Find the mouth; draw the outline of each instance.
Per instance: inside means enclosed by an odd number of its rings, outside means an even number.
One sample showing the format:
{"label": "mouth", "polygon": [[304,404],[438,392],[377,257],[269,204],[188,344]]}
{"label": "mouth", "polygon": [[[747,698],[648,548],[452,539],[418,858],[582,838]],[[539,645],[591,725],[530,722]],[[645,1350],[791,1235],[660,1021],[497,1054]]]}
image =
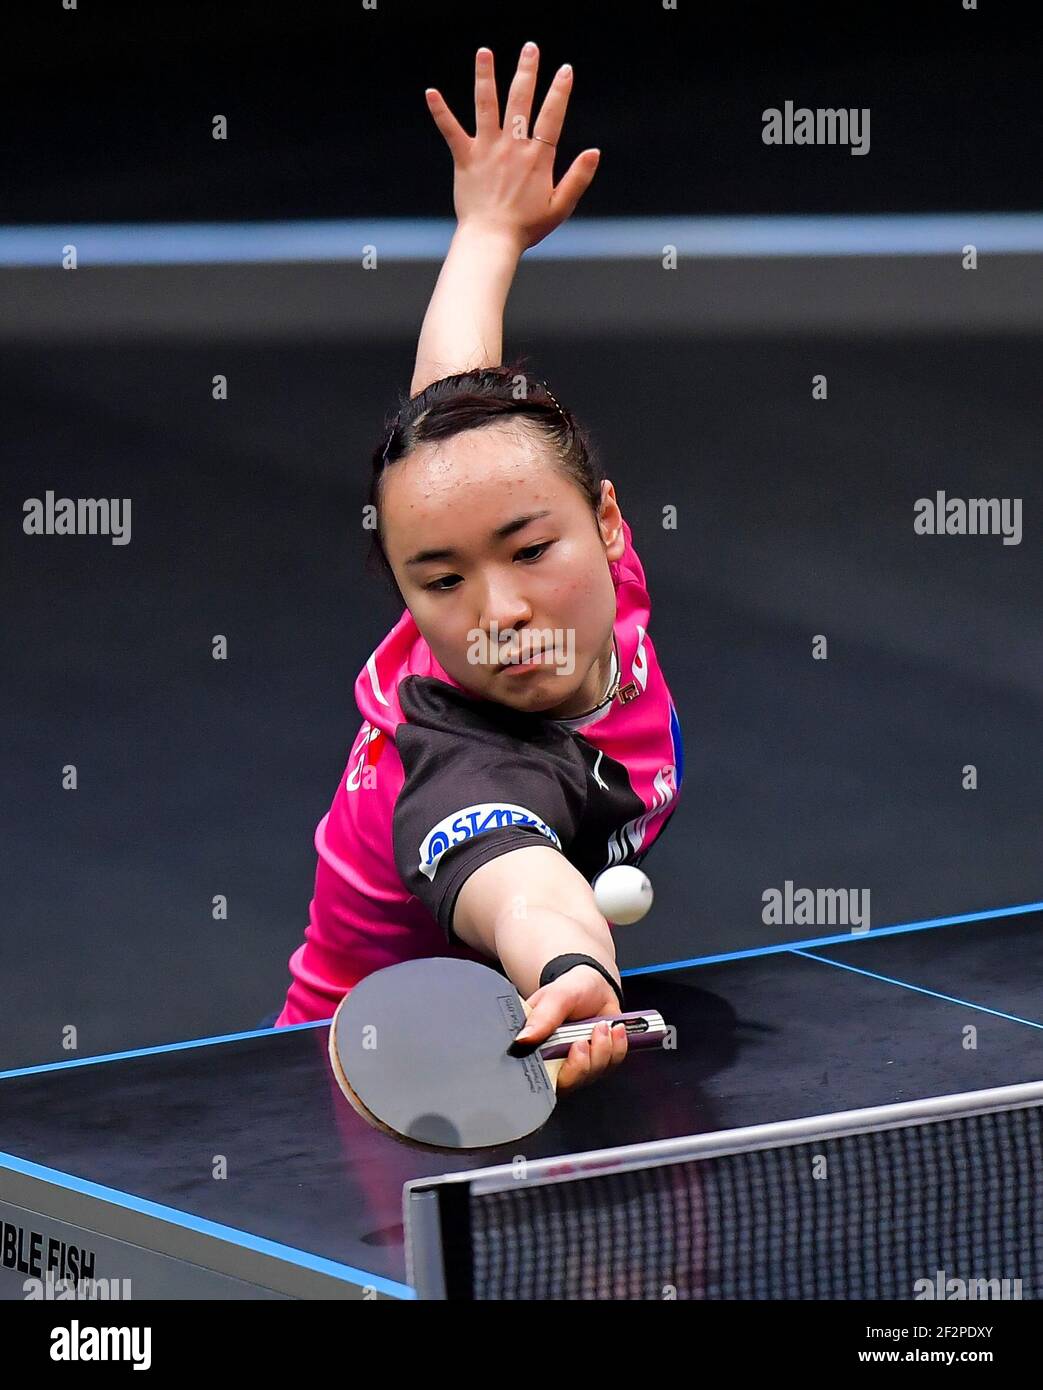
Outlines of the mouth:
{"label": "mouth", "polygon": [[505,657],[497,667],[497,671],[505,674],[537,669],[545,665],[542,654],[538,652],[523,658],[521,653],[516,653],[512,656]]}

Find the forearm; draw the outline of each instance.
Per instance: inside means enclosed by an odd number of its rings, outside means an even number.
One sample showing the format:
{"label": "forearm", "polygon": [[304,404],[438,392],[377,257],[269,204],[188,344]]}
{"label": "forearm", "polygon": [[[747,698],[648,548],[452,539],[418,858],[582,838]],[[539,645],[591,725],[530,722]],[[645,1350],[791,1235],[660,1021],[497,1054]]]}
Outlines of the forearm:
{"label": "forearm", "polygon": [[558,955],[577,953],[587,955],[599,961],[618,982],[620,978],[611,933],[606,922],[602,931],[553,909],[531,909],[515,919],[509,912],[499,918],[492,931],[492,950],[521,993],[527,997],[539,988],[539,976],[546,963]]}
{"label": "forearm", "polygon": [[457,226],[422,325],[410,395],[414,396],[436,379],[471,369],[501,365],[503,320],[506,301],[523,248],[512,234],[465,223]]}

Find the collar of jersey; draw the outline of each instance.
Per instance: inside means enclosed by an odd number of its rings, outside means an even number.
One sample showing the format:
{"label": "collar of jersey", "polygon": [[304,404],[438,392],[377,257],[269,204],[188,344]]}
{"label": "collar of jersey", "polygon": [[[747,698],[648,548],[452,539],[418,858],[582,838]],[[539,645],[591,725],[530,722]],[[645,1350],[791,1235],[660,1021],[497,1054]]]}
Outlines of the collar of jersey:
{"label": "collar of jersey", "polygon": [[612,706],[614,691],[619,670],[616,653],[616,644],[614,638],[611,656],[611,668],[606,693],[601,703],[588,712],[571,718],[550,720],[559,727],[574,730],[596,722],[607,715]]}

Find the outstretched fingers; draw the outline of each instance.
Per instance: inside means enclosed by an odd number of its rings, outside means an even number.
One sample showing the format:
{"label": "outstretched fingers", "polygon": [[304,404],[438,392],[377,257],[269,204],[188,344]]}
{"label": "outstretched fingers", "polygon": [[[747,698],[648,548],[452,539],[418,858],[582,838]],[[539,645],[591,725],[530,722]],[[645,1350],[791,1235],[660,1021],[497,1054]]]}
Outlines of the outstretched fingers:
{"label": "outstretched fingers", "polygon": [[532,135],[553,145],[558,145],[572,88],[573,71],[570,65],[564,65],[557,72],[547,93],[532,131]]}
{"label": "outstretched fingers", "polygon": [[470,138],[455,117],[437,89],[429,88],[425,93],[428,107],[437,127],[445,139],[454,160],[458,161],[466,151]]}
{"label": "outstretched fingers", "polygon": [[504,117],[504,130],[514,138],[526,139],[529,134],[529,125],[538,72],[539,56],[537,45],[529,43],[522,49],[517,68],[508,94]]}
{"label": "outstretched fingers", "polygon": [[482,47],[477,51],[475,66],[475,98],[476,136],[490,135],[494,136],[499,133],[499,110],[495,76],[493,55],[490,49]]}
{"label": "outstretched fingers", "polygon": [[555,188],[551,198],[551,206],[553,214],[558,221],[563,221],[569,217],[593,180],[599,164],[600,151],[593,149],[585,151],[578,156]]}

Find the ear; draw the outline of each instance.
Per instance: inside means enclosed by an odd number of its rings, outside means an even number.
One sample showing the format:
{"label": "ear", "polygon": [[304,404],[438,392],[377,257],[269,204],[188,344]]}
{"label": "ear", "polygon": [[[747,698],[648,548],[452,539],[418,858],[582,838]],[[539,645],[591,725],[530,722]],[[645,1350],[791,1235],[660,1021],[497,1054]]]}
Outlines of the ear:
{"label": "ear", "polygon": [[598,518],[599,531],[606,549],[606,557],[611,564],[617,561],[623,556],[626,544],[622,523],[623,519],[615,494],[613,483],[609,479],[601,482],[601,501]]}

